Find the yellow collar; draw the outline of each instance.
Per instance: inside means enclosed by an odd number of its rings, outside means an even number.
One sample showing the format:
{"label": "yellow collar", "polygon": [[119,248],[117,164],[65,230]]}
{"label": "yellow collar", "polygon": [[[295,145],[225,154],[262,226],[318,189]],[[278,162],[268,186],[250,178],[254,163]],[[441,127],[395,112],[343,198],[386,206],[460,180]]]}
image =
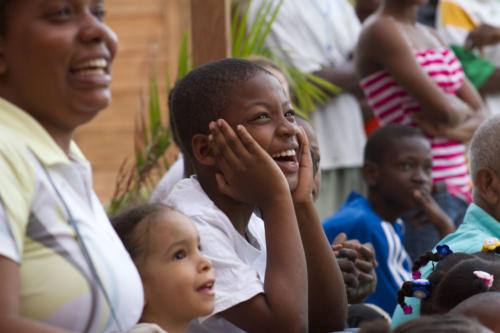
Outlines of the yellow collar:
{"label": "yellow collar", "polygon": [[[3,98],[0,98],[0,132],[3,138],[17,144],[22,144],[28,146],[41,162],[47,166],[60,163],[67,164],[71,163],[68,157],[43,127],[29,114]],[[73,140],[70,142],[70,154],[84,161],[85,158]]]}

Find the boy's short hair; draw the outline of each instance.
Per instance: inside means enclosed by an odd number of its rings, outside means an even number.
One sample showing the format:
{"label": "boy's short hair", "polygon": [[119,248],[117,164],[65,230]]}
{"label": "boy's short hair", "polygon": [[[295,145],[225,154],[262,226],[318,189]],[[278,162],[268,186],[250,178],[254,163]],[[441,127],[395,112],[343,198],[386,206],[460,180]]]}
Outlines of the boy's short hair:
{"label": "boy's short hair", "polygon": [[260,71],[271,75],[267,70],[252,62],[243,59],[233,58],[227,58],[203,65],[191,71],[176,84],[169,96],[169,104],[179,139],[184,151],[193,157],[191,142],[194,135],[198,133],[208,134],[208,123],[220,118],[231,102],[231,93],[234,88],[256,76]]}
{"label": "boy's short hair", "polygon": [[402,138],[413,137],[425,138],[421,131],[415,128],[406,125],[396,124],[390,124],[392,125],[387,125],[380,128],[371,133],[366,143],[364,150],[364,161],[370,161],[378,164],[382,162],[387,152],[392,148],[395,143],[399,142]]}
{"label": "boy's short hair", "polygon": [[470,148],[470,162],[471,178],[474,183],[477,171],[482,168],[489,168],[500,174],[500,152],[498,146],[500,139],[500,115],[495,115],[490,118],[481,125],[475,132],[472,138]]}

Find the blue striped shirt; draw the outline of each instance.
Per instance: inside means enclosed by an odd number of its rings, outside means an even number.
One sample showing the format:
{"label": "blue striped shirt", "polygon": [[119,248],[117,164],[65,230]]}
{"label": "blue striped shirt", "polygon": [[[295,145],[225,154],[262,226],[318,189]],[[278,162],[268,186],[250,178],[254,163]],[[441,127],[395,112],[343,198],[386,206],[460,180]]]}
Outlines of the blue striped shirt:
{"label": "blue striped shirt", "polygon": [[336,213],[323,221],[323,228],[330,242],[341,232],[346,233],[348,239],[357,239],[362,243],[370,242],[374,247],[377,261],[379,265],[376,269],[377,280],[376,292],[368,297],[365,301],[379,306],[390,314],[394,311],[397,301],[397,292],[405,281],[411,279],[410,267],[411,265],[409,257],[404,247],[402,221],[398,219],[395,223],[386,222],[374,212],[368,200],[356,192],[351,192],[346,201]]}

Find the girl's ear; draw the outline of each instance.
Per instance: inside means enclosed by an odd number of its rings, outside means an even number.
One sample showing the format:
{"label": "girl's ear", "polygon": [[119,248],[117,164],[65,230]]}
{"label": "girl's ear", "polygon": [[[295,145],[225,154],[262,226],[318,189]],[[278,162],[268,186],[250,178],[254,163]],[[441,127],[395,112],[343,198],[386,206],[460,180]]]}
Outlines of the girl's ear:
{"label": "girl's ear", "polygon": [[363,177],[368,186],[371,187],[376,186],[378,182],[379,173],[378,166],[374,163],[370,161],[365,161],[362,171],[363,173]]}
{"label": "girl's ear", "polygon": [[194,157],[197,162],[205,166],[211,166],[215,165],[216,161],[209,143],[208,135],[202,134],[195,134],[192,139],[191,145],[192,147]]}
{"label": "girl's ear", "polygon": [[475,179],[475,188],[479,193],[482,198],[490,205],[496,205],[500,200],[500,180],[496,174],[492,169],[488,168],[481,168],[476,172]]}

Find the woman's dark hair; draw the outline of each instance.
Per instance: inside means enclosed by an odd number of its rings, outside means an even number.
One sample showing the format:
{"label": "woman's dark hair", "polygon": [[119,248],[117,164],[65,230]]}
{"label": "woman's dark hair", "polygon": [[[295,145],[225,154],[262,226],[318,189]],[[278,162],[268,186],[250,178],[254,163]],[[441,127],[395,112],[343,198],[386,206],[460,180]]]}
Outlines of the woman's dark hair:
{"label": "woman's dark hair", "polygon": [[[487,282],[473,273],[476,271],[482,271],[500,277],[500,268],[497,256],[494,254],[480,253],[473,254],[459,253],[453,253],[446,256],[441,256],[434,270],[428,277],[429,285],[426,286],[429,293],[428,297],[422,299],[420,311],[421,314],[441,314],[445,313],[462,301],[476,294],[490,290]],[[404,310],[406,305],[405,301],[405,297],[413,297],[414,291],[416,285],[416,281],[406,281],[398,292],[398,302]],[[434,255],[427,253],[415,261],[414,270],[418,269],[429,261],[435,259]]]}
{"label": "woman's dark hair", "polygon": [[152,204],[146,204],[127,209],[110,218],[112,224],[114,228],[134,262],[143,257],[145,253],[145,247],[147,240],[146,236],[150,228],[140,228],[139,226],[143,223],[154,223],[159,214],[167,210],[175,210],[172,208],[160,203],[156,203]]}
{"label": "woman's dark hair", "polygon": [[439,262],[442,259],[448,255],[438,252],[433,252],[429,250],[430,251],[427,251],[414,261],[412,268],[412,271],[415,272],[419,270],[421,268],[426,265],[431,261],[435,262]]}
{"label": "woman's dark hair", "polygon": [[477,257],[473,258],[464,260],[458,263],[446,272],[441,270],[435,274],[433,273],[429,276],[429,280],[435,285],[430,298],[422,301],[421,314],[442,314],[446,313],[462,301],[476,294],[487,291],[490,289],[486,281],[476,276],[473,271],[483,271],[492,274],[499,270],[492,266],[496,265],[490,261],[486,261]]}

